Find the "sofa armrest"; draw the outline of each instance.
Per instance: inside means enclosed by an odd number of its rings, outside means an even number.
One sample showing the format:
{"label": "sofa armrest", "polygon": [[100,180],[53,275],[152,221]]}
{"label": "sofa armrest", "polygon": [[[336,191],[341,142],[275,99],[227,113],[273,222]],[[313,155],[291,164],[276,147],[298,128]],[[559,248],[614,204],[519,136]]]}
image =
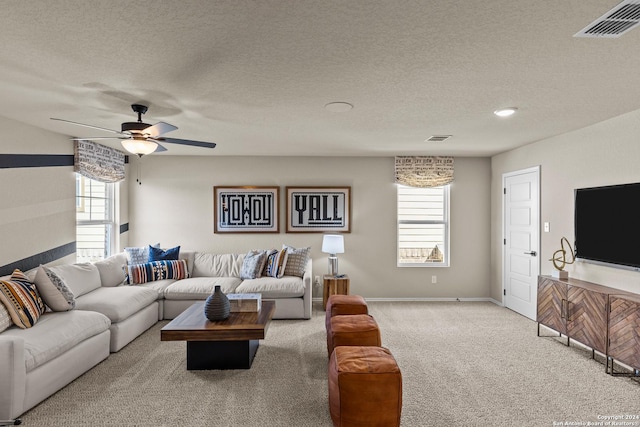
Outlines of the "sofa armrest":
{"label": "sofa armrest", "polygon": [[24,351],[24,342],[21,338],[3,336],[0,333],[0,420],[7,420],[12,419],[22,414],[24,405],[26,376],[26,369]]}
{"label": "sofa armrest", "polygon": [[305,270],[303,277],[303,281],[305,288],[303,299],[304,309],[304,319],[310,319],[312,315],[312,295],[313,281],[312,274],[313,276],[312,267],[312,260],[313,259],[309,258],[306,265]]}

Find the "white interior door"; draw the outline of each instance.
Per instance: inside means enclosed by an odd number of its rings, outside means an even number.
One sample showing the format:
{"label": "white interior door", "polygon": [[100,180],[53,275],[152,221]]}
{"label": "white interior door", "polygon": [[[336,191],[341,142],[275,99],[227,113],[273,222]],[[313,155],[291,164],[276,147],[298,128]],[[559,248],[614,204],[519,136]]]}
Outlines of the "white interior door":
{"label": "white interior door", "polygon": [[503,175],[504,200],[503,207],[504,236],[503,269],[504,302],[505,306],[531,319],[536,320],[537,294],[537,283],[540,265],[539,260],[539,193],[539,167],[528,169]]}

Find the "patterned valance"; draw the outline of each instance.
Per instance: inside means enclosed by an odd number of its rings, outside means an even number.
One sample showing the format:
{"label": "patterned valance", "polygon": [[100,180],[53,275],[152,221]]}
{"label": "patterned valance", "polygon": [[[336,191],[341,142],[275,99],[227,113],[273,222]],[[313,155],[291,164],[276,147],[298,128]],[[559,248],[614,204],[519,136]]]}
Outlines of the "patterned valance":
{"label": "patterned valance", "polygon": [[395,159],[395,182],[408,186],[425,188],[426,187],[436,187],[446,185],[454,181],[454,158],[445,156],[440,157],[430,156],[397,156]]}
{"label": "patterned valance", "polygon": [[91,141],[81,140],[75,140],[75,152],[74,171],[78,172],[88,178],[107,183],[116,182],[125,179],[125,154],[115,149],[101,145]]}

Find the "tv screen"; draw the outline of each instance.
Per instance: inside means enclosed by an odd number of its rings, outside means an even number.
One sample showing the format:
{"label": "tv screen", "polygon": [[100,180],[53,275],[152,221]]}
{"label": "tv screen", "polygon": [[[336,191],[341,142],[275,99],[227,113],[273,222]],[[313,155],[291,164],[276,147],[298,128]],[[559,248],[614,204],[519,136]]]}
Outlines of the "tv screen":
{"label": "tv screen", "polygon": [[583,260],[609,264],[629,268],[640,269],[640,183],[577,189],[575,189],[575,220],[574,224],[576,257]]}

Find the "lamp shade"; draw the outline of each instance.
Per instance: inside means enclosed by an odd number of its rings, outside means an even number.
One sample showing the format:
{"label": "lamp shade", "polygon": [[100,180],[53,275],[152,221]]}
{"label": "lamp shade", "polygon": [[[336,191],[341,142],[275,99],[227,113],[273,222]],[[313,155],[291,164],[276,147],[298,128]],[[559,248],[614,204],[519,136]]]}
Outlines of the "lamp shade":
{"label": "lamp shade", "polygon": [[344,240],[342,235],[324,235],[323,237],[322,252],[331,254],[344,253]]}
{"label": "lamp shade", "polygon": [[144,139],[127,139],[122,141],[121,142],[122,146],[131,153],[139,155],[145,155],[153,153],[157,149],[158,145],[157,143]]}

